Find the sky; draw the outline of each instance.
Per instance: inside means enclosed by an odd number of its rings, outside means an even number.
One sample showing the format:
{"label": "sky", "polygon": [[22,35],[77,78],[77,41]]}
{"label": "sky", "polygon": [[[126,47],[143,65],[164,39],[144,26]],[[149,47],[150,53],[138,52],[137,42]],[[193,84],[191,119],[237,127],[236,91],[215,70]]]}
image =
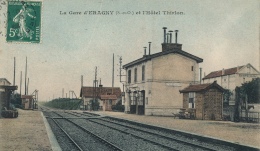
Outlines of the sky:
{"label": "sky", "polygon": [[[69,0],[44,0],[41,15],[41,42],[32,44],[28,43],[14,43],[6,42],[5,33],[6,35],[5,21],[6,5],[1,4],[4,0],[0,0],[0,43],[0,78],[6,78],[13,84],[13,68],[14,56],[16,59],[16,85],[19,86],[20,72],[23,72],[22,94],[24,94],[24,76],[26,55],[28,60],[28,72],[26,76],[30,78],[29,85],[29,95],[36,89],[39,90],[39,101],[46,101],[62,96],[62,88],[68,96],[70,90],[74,91],[79,97],[81,84],[81,75],[83,75],[84,86],[92,86],[95,73],[95,67],[97,67],[97,78],[102,80],[103,86],[112,86],[112,59],[114,53],[115,59],[115,81],[114,85],[122,88],[119,78],[119,56],[122,56],[123,65],[143,56],[144,51],[143,47],[148,47],[148,42],[152,42],[151,47],[151,53],[157,53],[162,51],[161,44],[163,41],[163,31],[162,27],[167,27],[167,30],[179,30],[178,37],[178,43],[181,43],[183,50],[203,59],[203,61],[200,65],[202,72],[207,74],[213,71],[244,65],[250,62],[258,71],[260,66],[259,27],[259,0],[251,0],[247,1],[241,0],[221,0],[217,1],[209,0],[77,0],[73,1]],[[84,14],[85,11],[113,11],[113,14],[107,15],[96,15]],[[143,14],[143,11],[160,11],[160,14],[154,15]],[[165,11],[170,12],[181,12],[181,15],[171,14],[164,14]],[[68,12],[82,12],[79,16]],[[115,14],[119,12],[122,14]]]}

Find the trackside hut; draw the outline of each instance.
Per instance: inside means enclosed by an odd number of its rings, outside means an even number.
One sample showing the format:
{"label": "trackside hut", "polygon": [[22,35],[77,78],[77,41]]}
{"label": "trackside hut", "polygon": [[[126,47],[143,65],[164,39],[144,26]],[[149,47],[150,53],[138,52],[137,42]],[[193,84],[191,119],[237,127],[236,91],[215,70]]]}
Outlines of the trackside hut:
{"label": "trackside hut", "polygon": [[223,94],[224,90],[216,81],[212,83],[202,84],[190,85],[182,90],[180,90],[180,93],[183,93],[183,107],[188,113],[191,109],[195,114],[195,119],[206,120],[222,120],[223,110]]}
{"label": "trackside hut", "polygon": [[[187,86],[191,83],[199,83],[199,64],[204,60],[202,59],[182,50],[182,44],[175,43],[171,43],[171,40],[165,40],[162,44],[162,51],[158,53],[152,54],[150,52],[150,44],[149,47],[149,54],[144,53],[143,57],[126,64],[122,67],[126,70],[126,85],[125,83],[126,90],[124,103],[125,107],[125,113],[130,113],[150,115],[172,115],[173,112],[177,113],[180,108],[182,108],[182,96],[179,91]],[[166,39],[166,31],[164,31],[164,39]]]}
{"label": "trackside hut", "polygon": [[102,105],[103,111],[112,111],[112,105],[116,105],[117,101],[117,99],[118,99],[116,95],[100,95],[100,99],[103,105],[103,107]]}
{"label": "trackside hut", "polygon": [[33,95],[22,95],[21,97],[22,101],[22,105],[23,109],[34,109],[34,100]]}
{"label": "trackside hut", "polygon": [[89,110],[91,109],[91,100],[93,100],[94,96],[95,95],[96,95],[96,99],[99,101],[100,107],[101,108],[103,108],[103,101],[101,99],[101,95],[115,95],[117,99],[116,98],[115,103],[117,103],[117,101],[121,99],[121,91],[120,87],[105,87],[101,86],[96,88],[96,91],[93,87],[83,86],[82,88],[81,86],[80,97],[82,98],[84,105],[84,109]]}

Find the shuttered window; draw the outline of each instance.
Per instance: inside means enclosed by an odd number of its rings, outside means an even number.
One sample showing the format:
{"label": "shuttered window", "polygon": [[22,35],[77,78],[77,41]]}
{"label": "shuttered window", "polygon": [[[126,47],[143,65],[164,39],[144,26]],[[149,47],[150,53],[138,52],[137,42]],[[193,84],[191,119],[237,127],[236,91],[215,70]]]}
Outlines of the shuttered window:
{"label": "shuttered window", "polygon": [[145,81],[145,66],[143,64],[142,69],[142,81]]}
{"label": "shuttered window", "polygon": [[134,73],[134,82],[137,82],[137,68],[135,68]]}
{"label": "shuttered window", "polygon": [[195,108],[195,92],[190,92],[189,95],[189,108]]}
{"label": "shuttered window", "polygon": [[131,83],[131,70],[128,70],[128,83]]}

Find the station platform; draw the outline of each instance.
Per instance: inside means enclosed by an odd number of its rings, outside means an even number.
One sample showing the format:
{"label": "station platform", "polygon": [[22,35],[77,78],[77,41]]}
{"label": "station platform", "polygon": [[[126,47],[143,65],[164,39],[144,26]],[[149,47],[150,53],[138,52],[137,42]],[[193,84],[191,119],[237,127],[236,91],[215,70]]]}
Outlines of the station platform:
{"label": "station platform", "polygon": [[[223,121],[206,121],[198,120],[176,119],[172,117],[149,116],[130,114],[126,114],[121,112],[97,111],[93,111],[90,113],[95,113],[104,116],[111,116],[139,122],[142,123],[163,127],[165,128],[183,131],[195,134],[219,139],[246,145],[249,146],[260,148],[260,124],[248,123],[238,123]],[[51,131],[46,124],[46,119],[42,115],[41,111],[23,110],[18,110],[19,114],[18,118],[0,118],[0,151],[7,151],[34,150],[47,151],[52,150],[56,151],[60,150],[58,146],[55,142],[56,140],[54,136],[50,135]],[[81,110],[76,112],[82,112]]]}
{"label": "station platform", "polygon": [[0,150],[3,151],[51,151],[52,149],[47,132],[46,127],[43,120],[42,112],[38,111],[28,110],[24,110],[18,109],[19,114],[18,118],[0,118]]}

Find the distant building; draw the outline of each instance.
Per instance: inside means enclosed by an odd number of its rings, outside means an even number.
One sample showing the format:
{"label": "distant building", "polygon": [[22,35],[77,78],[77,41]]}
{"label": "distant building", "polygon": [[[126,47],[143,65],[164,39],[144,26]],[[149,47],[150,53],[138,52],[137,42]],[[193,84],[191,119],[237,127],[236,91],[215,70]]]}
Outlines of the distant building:
{"label": "distant building", "polygon": [[208,83],[216,81],[220,85],[224,88],[227,89],[234,90],[236,86],[240,86],[244,83],[247,82],[252,81],[252,79],[260,77],[260,72],[255,69],[249,62],[248,64],[241,66],[231,68],[227,69],[217,70],[219,71],[214,71],[210,73],[203,78],[203,83]]}
{"label": "distant building", "polygon": [[[149,48],[149,53],[147,54],[145,49],[144,56],[140,58],[124,65],[123,67],[126,71],[126,85],[125,83],[126,90],[124,103],[125,107],[125,112],[130,113],[150,115],[172,115],[173,111],[177,113],[180,108],[182,108],[182,101],[183,97],[178,91],[186,87],[191,83],[199,83],[199,63],[203,62],[203,59],[202,59],[182,50],[182,44],[177,43],[177,39],[175,43],[171,43],[171,34],[166,34],[166,30],[164,27],[164,43],[162,43],[162,52],[157,53],[153,54],[150,53],[150,45]],[[177,38],[177,32],[176,34],[176,40]]]}
{"label": "distant building", "polygon": [[206,84],[202,84],[190,85],[182,90],[180,90],[180,93],[183,93],[183,103],[184,113],[186,112],[187,113],[194,116],[195,119],[208,120],[222,120],[223,110],[223,95],[224,89],[219,85],[215,82]]}
{"label": "distant building", "polygon": [[[227,69],[217,70],[219,71],[214,71],[205,76],[202,80],[203,80],[203,83],[211,83],[215,81],[217,81],[217,83],[225,89],[229,89],[234,95],[234,91],[237,86],[241,86],[243,83],[251,81],[255,78],[259,78],[260,76],[260,72],[255,69],[249,62],[248,64],[241,66],[231,68]],[[229,102],[230,105],[234,105],[234,101],[230,101],[232,102]]]}
{"label": "distant building", "polygon": [[[86,110],[91,110],[91,102],[94,98],[95,94],[96,94],[96,100],[98,100],[100,105],[100,108],[104,110],[111,110],[111,106],[115,104],[116,103],[121,99],[121,89],[118,87],[103,87],[101,86],[96,88],[96,91],[94,88],[94,87],[83,86],[82,88],[81,86],[80,97],[82,98],[85,111]],[[93,92],[97,92],[95,93]],[[110,95],[112,96],[109,96]]]}
{"label": "distant building", "polygon": [[22,108],[25,109],[34,109],[34,100],[35,102],[34,97],[33,95],[23,95],[21,96],[22,102]]}

